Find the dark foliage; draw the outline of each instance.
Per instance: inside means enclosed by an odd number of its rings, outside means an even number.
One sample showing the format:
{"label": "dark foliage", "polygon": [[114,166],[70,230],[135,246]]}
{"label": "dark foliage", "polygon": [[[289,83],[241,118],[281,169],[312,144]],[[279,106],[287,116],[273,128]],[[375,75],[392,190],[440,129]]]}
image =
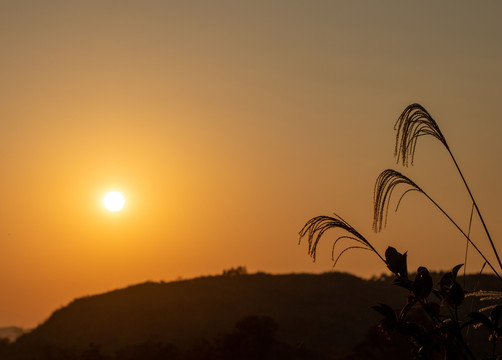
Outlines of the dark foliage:
{"label": "dark foliage", "polygon": [[178,349],[174,345],[161,343],[162,342],[147,342],[142,344],[134,345],[130,345],[118,350],[114,358],[116,360],[153,360],[182,359]]}
{"label": "dark foliage", "polygon": [[99,345],[91,344],[87,349],[79,350],[72,348],[60,348],[46,345],[39,353],[26,357],[17,357],[34,360],[273,360],[313,360],[320,359],[319,355],[303,347],[291,346],[285,342],[279,341],[276,336],[278,324],[270,317],[249,316],[236,323],[234,330],[211,341],[203,341],[188,349],[181,351],[174,345],[151,341],[135,345],[129,345],[120,349],[113,354],[105,354]]}
{"label": "dark foliage", "polygon": [[239,266],[237,267],[223,270],[222,275],[225,276],[233,276],[246,275],[247,273],[247,268],[243,266]]}

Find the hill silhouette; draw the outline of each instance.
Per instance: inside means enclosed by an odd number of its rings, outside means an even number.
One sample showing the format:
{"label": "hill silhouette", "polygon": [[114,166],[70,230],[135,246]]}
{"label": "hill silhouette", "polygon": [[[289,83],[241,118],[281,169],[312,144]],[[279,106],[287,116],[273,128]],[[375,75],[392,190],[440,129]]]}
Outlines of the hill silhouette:
{"label": "hill silhouette", "polygon": [[[149,282],[102,294],[80,298],[53,313],[48,320],[29,333],[20,337],[13,345],[8,359],[22,359],[35,358],[47,348],[85,350],[95,346],[104,354],[112,355],[121,349],[147,343],[170,344],[183,350],[232,332],[236,323],[252,316],[273,320],[277,327],[277,339],[295,348],[313,349],[324,357],[336,359],[349,354],[352,348],[363,339],[368,329],[376,324],[380,316],[370,307],[381,302],[398,308],[405,300],[405,290],[390,285],[390,278],[374,280],[365,280],[343,273],[271,275],[259,273],[250,275],[224,276],[212,276],[165,283]],[[486,289],[493,288],[493,278],[483,275],[481,285]]]}
{"label": "hill silhouette", "polygon": [[0,327],[0,338],[3,339],[8,339],[9,341],[13,341],[26,332],[27,331],[23,329],[15,326],[9,326],[7,327]]}

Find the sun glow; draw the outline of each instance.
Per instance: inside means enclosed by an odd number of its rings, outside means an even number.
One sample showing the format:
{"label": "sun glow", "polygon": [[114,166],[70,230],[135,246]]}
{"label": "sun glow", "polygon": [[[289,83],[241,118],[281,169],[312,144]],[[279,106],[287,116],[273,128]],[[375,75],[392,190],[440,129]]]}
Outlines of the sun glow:
{"label": "sun glow", "polygon": [[106,209],[110,211],[115,212],[121,210],[125,204],[125,199],[123,195],[119,192],[117,191],[111,191],[106,194],[103,200],[103,203]]}

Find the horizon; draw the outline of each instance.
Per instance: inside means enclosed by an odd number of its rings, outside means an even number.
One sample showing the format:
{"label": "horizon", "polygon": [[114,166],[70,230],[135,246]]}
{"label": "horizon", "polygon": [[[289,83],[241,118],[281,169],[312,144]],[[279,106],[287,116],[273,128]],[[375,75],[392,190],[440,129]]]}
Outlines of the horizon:
{"label": "horizon", "polygon": [[[501,212],[502,147],[499,95],[502,91],[502,24],[499,20],[502,2],[404,3],[393,1],[321,1],[310,3],[294,0],[235,2],[229,0],[176,2],[121,0],[72,2],[26,0],[0,3],[1,82],[0,183],[1,275],[0,326],[32,326],[46,319],[54,310],[87,293],[95,294],[152,279],[157,281],[214,274],[243,263],[250,272],[283,273],[322,273],[332,270],[331,250],[340,230],[327,231],[320,243],[315,264],[308,254],[307,238],[298,245],[298,231],[314,216],[339,214],[383,254],[388,245],[407,252],[410,272],[419,266],[445,270],[465,261],[466,240],[426,198],[416,192],[408,194],[394,213],[400,195],[392,197],[386,228],[378,234],[373,232],[373,193],[376,177],[385,169],[394,168],[412,179],[450,214],[495,265],[495,257],[477,214],[471,218],[472,202],[447,152],[437,139],[423,137],[417,142],[414,166],[404,167],[394,159],[395,122],[408,104],[421,103],[438,124],[466,178],[498,249],[502,235]],[[386,272],[384,262],[368,251],[348,251],[339,261],[335,270],[366,278]],[[484,262],[470,247],[466,272],[478,273]],[[106,193],[120,191],[119,203],[103,204]],[[339,243],[338,252],[348,245]]]}
{"label": "horizon", "polygon": [[[57,311],[70,305],[77,300],[103,295],[117,291],[121,291],[133,287],[149,284],[159,284],[159,285],[214,277],[235,276],[245,276],[262,275],[277,276],[300,275],[316,275],[337,274],[351,276],[366,281],[380,281],[384,276],[393,277],[392,273],[387,270],[379,274],[374,274],[368,277],[360,276],[350,272],[333,270],[318,272],[300,272],[274,273],[258,270],[250,273],[244,265],[245,273],[226,275],[223,271],[236,269],[237,268],[223,269],[221,273],[213,274],[202,274],[186,278],[180,276],[174,279],[163,279],[155,280],[149,279],[136,283],[128,284],[96,293],[88,294],[82,294],[55,308],[42,320],[31,326],[24,326],[16,324],[4,325],[0,325],[0,329],[7,328],[19,328],[26,332],[31,331],[43,324]],[[488,276],[495,277],[495,275],[489,273],[471,272],[467,272],[465,276]],[[441,270],[429,269],[432,276],[444,273],[452,269],[443,269]],[[410,275],[416,274],[416,270],[410,271]],[[461,270],[458,277],[464,276]]]}

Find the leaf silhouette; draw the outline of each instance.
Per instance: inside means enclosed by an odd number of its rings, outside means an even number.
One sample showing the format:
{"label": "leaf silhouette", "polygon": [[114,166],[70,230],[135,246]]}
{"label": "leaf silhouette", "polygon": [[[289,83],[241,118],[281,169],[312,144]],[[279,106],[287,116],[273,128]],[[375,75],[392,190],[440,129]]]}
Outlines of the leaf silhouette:
{"label": "leaf silhouette", "polygon": [[454,267],[453,266],[452,273],[454,277],[454,280],[456,280],[457,274],[460,269],[461,267],[462,269],[463,264],[459,264]]}
{"label": "leaf silhouette", "polygon": [[491,313],[490,317],[492,324],[497,328],[502,314],[502,305],[498,305],[494,307]]}
{"label": "leaf silhouette", "polygon": [[445,303],[451,306],[459,306],[462,302],[465,296],[464,291],[460,284],[456,280],[457,271],[461,268],[458,265],[454,267],[453,271],[447,273],[443,275],[440,281],[440,292],[443,299]]}
{"label": "leaf silhouette", "polygon": [[412,291],[418,298],[423,300],[427,298],[431,292],[433,287],[433,282],[432,278],[429,273],[428,269],[424,267],[419,267],[417,274],[414,281],[412,285]]}
{"label": "leaf silhouette", "polygon": [[394,319],[393,323],[397,323],[397,319],[395,311],[389,305],[381,303],[378,304],[371,307],[373,309],[383,315],[385,318],[390,319]]}
{"label": "leaf silhouette", "polygon": [[404,279],[408,279],[407,262],[407,253],[402,254],[397,251],[394,247],[389,246],[385,253],[386,263],[389,270],[395,274],[400,278]]}

